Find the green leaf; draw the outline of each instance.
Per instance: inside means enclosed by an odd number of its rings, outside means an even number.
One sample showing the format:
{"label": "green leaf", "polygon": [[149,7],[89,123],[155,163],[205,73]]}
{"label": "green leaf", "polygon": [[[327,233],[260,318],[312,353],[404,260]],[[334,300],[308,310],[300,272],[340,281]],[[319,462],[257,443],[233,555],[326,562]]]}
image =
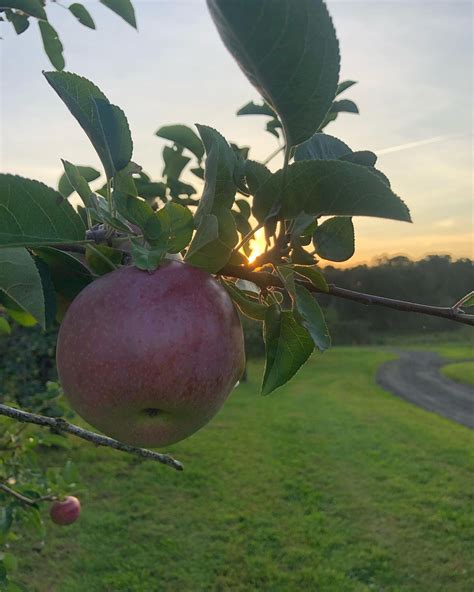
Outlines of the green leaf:
{"label": "green leaf", "polygon": [[93,280],[91,273],[77,258],[67,253],[54,248],[44,247],[34,248],[34,253],[39,257],[48,265],[55,291],[61,295],[68,301],[72,301],[77,295],[81,291]]}
{"label": "green leaf", "polygon": [[[192,265],[206,269],[209,273],[215,273],[221,269],[229,260],[232,252],[238,241],[238,235],[234,218],[231,211],[223,207],[214,210],[214,214],[206,215],[202,220],[193,239],[188,252],[185,257],[186,261]],[[203,223],[205,223],[203,230],[201,230]],[[203,245],[204,238],[206,242]],[[215,234],[217,229],[217,237]]]}
{"label": "green leaf", "polygon": [[41,278],[34,261],[26,249],[22,248],[5,248],[0,250],[0,289],[22,309],[33,316],[40,324],[44,328],[46,327],[45,310],[45,303]]}
{"label": "green leaf", "polygon": [[[67,72],[46,72],[44,74],[48,82],[60,97],[86,133],[94,147],[103,165],[108,178],[112,178],[116,171],[125,166],[131,158],[132,143],[127,121],[122,111],[117,107],[110,105],[108,100],[101,90],[90,81],[75,74]],[[109,104],[108,108],[104,103]]]}
{"label": "green leaf", "polygon": [[160,137],[172,141],[184,148],[188,149],[190,151],[200,160],[204,154],[204,148],[200,139],[192,129],[184,125],[178,124],[173,125],[163,126],[154,134]]}
{"label": "green leaf", "polygon": [[60,71],[64,69],[65,63],[63,55],[63,46],[56,31],[48,21],[40,20],[38,22],[44,49],[51,63],[56,69]]}
{"label": "green leaf", "polygon": [[86,260],[90,268],[96,274],[100,276],[116,269],[122,262],[122,253],[118,250],[106,245],[99,244],[94,246],[86,245]]}
{"label": "green leaf", "polygon": [[139,269],[146,271],[153,271],[159,267],[166,253],[166,247],[145,247],[135,243],[132,240],[131,245],[131,254],[134,265]]}
{"label": "green leaf", "polygon": [[40,257],[35,257],[34,261],[40,276],[41,280],[44,301],[45,317],[45,328],[50,329],[54,324],[57,311],[57,298],[52,280],[52,277],[48,266]]}
{"label": "green leaf", "polygon": [[245,178],[249,189],[251,194],[255,195],[259,189],[272,175],[271,171],[264,165],[260,163],[248,159],[245,163]]}
{"label": "green leaf", "polygon": [[460,303],[461,308],[469,308],[474,307],[474,291],[472,291],[460,300],[461,304]]}
{"label": "green leaf", "polygon": [[11,328],[9,323],[7,319],[2,316],[0,316],[0,335],[10,335],[11,333]]}
{"label": "green leaf", "polygon": [[194,222],[192,213],[188,208],[172,202],[169,202],[155,214],[168,229],[168,233],[167,252],[172,253],[177,253],[184,249],[189,243],[192,237],[194,226]]}
{"label": "green leaf", "polygon": [[247,115],[265,115],[274,118],[276,117],[276,113],[267,103],[257,104],[253,102],[249,102],[237,111],[236,116]]}
{"label": "green leaf", "polygon": [[219,227],[217,217],[214,215],[211,214],[203,216],[195,234],[192,242],[186,255],[186,260],[190,259],[196,253],[197,253],[207,245],[211,243],[217,239],[219,235]]}
{"label": "green leaf", "polygon": [[330,347],[331,341],[328,329],[324,317],[323,313],[318,303],[310,291],[300,284],[296,284],[295,298],[295,304],[301,323],[308,331],[315,345],[323,352]]}
{"label": "green leaf", "polygon": [[70,11],[77,19],[81,24],[89,28],[96,29],[94,21],[91,16],[89,12],[82,4],[78,3],[73,3],[68,7]]}
{"label": "green leaf", "polygon": [[352,152],[349,146],[337,138],[330,135],[319,132],[317,132],[309,139],[296,148],[294,158],[295,161],[310,160],[335,160]]}
{"label": "green leaf", "polygon": [[[11,553],[7,552],[3,553],[3,562],[5,567],[8,573],[9,572],[16,571],[18,564],[17,558]],[[10,589],[8,589],[8,592],[10,592]]]}
{"label": "green leaf", "polygon": [[271,176],[259,190],[254,198],[253,214],[260,221],[264,221],[270,212],[277,212],[279,220],[296,218],[301,211],[317,216],[330,215],[355,216],[370,216],[411,222],[409,211],[404,203],[379,177],[366,167],[336,160],[332,161],[315,160],[295,162],[288,167],[287,179],[282,201],[277,201],[282,179],[281,170]]}
{"label": "green leaf", "polygon": [[129,24],[133,27],[137,28],[135,13],[132,2],[129,0],[100,0],[101,3],[121,17]]}
{"label": "green leaf", "polygon": [[340,262],[348,260],[353,256],[355,247],[354,228],[351,217],[335,217],[327,220],[317,227],[313,235],[313,241],[317,254],[322,258],[327,260]]}
{"label": "green leaf", "polygon": [[0,246],[29,246],[80,241],[84,240],[85,232],[85,227],[80,217],[66,200],[56,191],[39,182],[7,174],[0,174]]}
{"label": "green leaf", "polygon": [[164,164],[163,175],[167,177],[168,180],[178,180],[185,166],[190,162],[191,159],[181,154],[182,149],[176,146],[174,147],[165,146],[163,150],[163,158]]}
{"label": "green leaf", "polygon": [[268,121],[266,125],[266,130],[277,138],[280,138],[279,134],[277,130],[282,128],[280,121],[277,119],[273,119],[269,121]]}
{"label": "green leaf", "polygon": [[164,199],[166,196],[166,185],[161,182],[153,182],[135,178],[134,180],[138,196],[143,198],[147,200],[152,200],[158,197]]}
{"label": "green leaf", "polygon": [[316,287],[321,291],[328,292],[328,285],[324,276],[320,270],[313,266],[293,264],[289,266],[294,272],[303,277],[307,279]]}
{"label": "green leaf", "polygon": [[336,92],[336,96],[337,96],[357,83],[356,81],[348,80],[347,80],[338,84]]}
{"label": "green leaf", "polygon": [[370,151],[358,151],[352,152],[341,156],[338,158],[343,161],[346,161],[365,166],[369,167],[373,167],[376,163],[377,159],[377,155]]}
{"label": "green leaf", "polygon": [[234,202],[236,191],[236,187],[234,181],[234,174],[237,162],[236,155],[223,136],[213,128],[206,126],[197,124],[196,126],[202,139],[206,151],[205,174],[205,185],[202,197],[195,215],[198,222],[199,223],[203,216],[214,213],[214,210],[223,207],[230,209]]}
{"label": "green leaf", "polygon": [[248,295],[237,287],[234,283],[227,281],[223,281],[223,284],[237,307],[244,315],[255,320],[263,321],[265,318],[266,311],[268,307],[264,304],[260,303],[257,299]]}
{"label": "green leaf", "polygon": [[89,196],[92,193],[87,183],[95,180],[100,177],[100,172],[93,168],[88,166],[76,166],[69,162],[62,159],[62,163],[65,170],[60,179],[58,185],[58,190],[64,198],[69,197],[75,190],[79,194],[84,201],[85,195]]}
{"label": "green leaf", "polygon": [[287,145],[293,146],[305,141],[318,129],[330,107],[336,92],[339,75],[339,46],[331,19],[322,0],[276,0],[247,1],[207,0],[208,6],[222,40],[245,74],[267,102],[278,114],[284,128]]}
{"label": "green leaf", "polygon": [[39,19],[47,20],[46,13],[40,0],[0,0],[0,8],[9,8],[20,11],[24,13]]}
{"label": "green leaf", "polygon": [[353,101],[346,99],[338,100],[332,103],[330,111],[333,113],[346,112],[350,113],[359,114],[359,110],[357,105]]}
{"label": "green leaf", "polygon": [[9,10],[6,10],[6,16],[7,20],[12,23],[13,26],[18,36],[27,30],[30,24],[29,17],[25,15]]}
{"label": "green leaf", "polygon": [[307,330],[298,323],[292,311],[281,311],[278,305],[274,304],[267,309],[264,322],[264,337],[266,353],[265,367],[261,395],[267,395],[290,380],[307,360],[314,349],[313,341]]}
{"label": "green leaf", "polygon": [[112,162],[114,174],[125,168],[129,163],[132,157],[133,145],[131,134],[125,114],[118,106],[110,104],[107,99],[92,99],[96,107],[105,142],[109,155],[110,162]]}
{"label": "green leaf", "polygon": [[154,212],[150,205],[145,201],[139,198],[131,196],[119,191],[114,191],[113,199],[118,212],[129,221],[138,226],[143,230],[145,227],[148,221],[154,214]]}
{"label": "green leaf", "polygon": [[250,218],[251,214],[251,209],[250,205],[246,200],[242,199],[238,199],[237,201],[236,199],[235,205],[239,208],[241,215],[245,217],[246,219]]}

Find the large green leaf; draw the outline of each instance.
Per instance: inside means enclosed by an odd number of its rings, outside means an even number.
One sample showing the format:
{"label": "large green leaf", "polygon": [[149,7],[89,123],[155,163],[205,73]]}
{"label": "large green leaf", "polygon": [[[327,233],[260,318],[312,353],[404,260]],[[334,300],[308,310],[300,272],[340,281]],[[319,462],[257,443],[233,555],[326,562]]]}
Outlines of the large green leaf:
{"label": "large green leaf", "polygon": [[95,24],[89,12],[82,4],[78,3],[73,3],[68,7],[71,12],[77,19],[81,24],[91,29],[95,29]]}
{"label": "large green leaf", "polygon": [[330,347],[331,341],[328,329],[325,320],[324,315],[318,303],[312,294],[303,285],[295,284],[295,306],[300,319],[301,323],[307,330],[311,336],[315,345],[323,352]]}
{"label": "large green leaf", "polygon": [[0,8],[9,8],[13,9],[18,10],[24,13],[37,18],[46,20],[47,18],[46,13],[43,7],[41,0],[0,0]]}
{"label": "large green leaf", "polygon": [[115,173],[125,168],[132,158],[133,144],[131,134],[125,114],[118,106],[110,104],[108,100],[98,99],[94,100],[108,153]]}
{"label": "large green leaf", "polygon": [[253,214],[260,221],[264,221],[270,213],[276,212],[279,219],[295,219],[302,211],[317,216],[330,215],[378,217],[404,221],[411,221],[408,208],[404,203],[382,180],[367,167],[337,160],[331,161],[316,160],[296,162],[289,166],[286,183],[281,201],[279,201],[279,190],[282,180],[282,170],[271,176],[259,190],[254,198]]}
{"label": "large green leaf", "polygon": [[267,395],[290,380],[307,360],[314,349],[313,341],[307,330],[296,321],[294,314],[290,311],[281,311],[278,305],[274,304],[267,309],[264,323],[264,337],[266,353],[265,367],[262,388],[262,394]]}
{"label": "large green leaf", "polygon": [[335,217],[327,220],[317,227],[313,235],[313,241],[317,254],[322,258],[327,260],[341,262],[350,259],[354,253],[355,246],[354,229],[351,217]]}
{"label": "large green leaf", "polygon": [[309,139],[296,148],[294,156],[294,161],[309,160],[337,160],[342,156],[352,152],[351,148],[341,140],[325,133],[317,132]]}
{"label": "large green leaf", "polygon": [[57,32],[48,21],[40,20],[38,22],[44,49],[52,65],[59,71],[64,69],[65,63],[63,55],[63,46],[60,40]]}
{"label": "large green leaf", "polygon": [[189,150],[200,160],[204,154],[204,148],[200,139],[192,129],[182,124],[177,124],[173,125],[169,125],[160,127],[155,134],[159,137],[170,140],[183,147]]}
{"label": "large green leaf", "polygon": [[33,249],[35,254],[48,265],[55,291],[61,295],[68,301],[72,301],[80,291],[84,289],[93,279],[92,275],[88,268],[75,257],[72,255],[54,248],[46,247],[41,247]]}
{"label": "large green leaf", "polygon": [[214,214],[207,215],[203,217],[191,244],[188,252],[186,255],[186,261],[192,265],[203,268],[211,273],[215,273],[221,269],[229,260],[233,249],[236,245],[238,241],[238,235],[234,218],[231,211],[223,207],[214,210]]}
{"label": "large green leaf", "polygon": [[244,73],[270,106],[277,112],[282,123],[288,145],[293,146],[305,141],[318,129],[330,107],[336,92],[339,74],[339,46],[332,22],[323,0],[240,0],[236,1],[222,0],[207,0],[208,6],[223,42],[237,61]]}
{"label": "large green leaf", "polygon": [[203,193],[196,215],[196,219],[199,223],[203,216],[214,213],[214,210],[223,207],[230,209],[234,202],[236,191],[236,186],[234,182],[234,172],[237,164],[237,160],[234,152],[222,135],[214,129],[210,127],[198,124],[197,127],[200,134],[206,151],[205,174],[205,185]]}
{"label": "large green leaf", "polygon": [[129,24],[135,28],[137,28],[135,13],[133,5],[130,0],[100,0],[100,2],[121,17]]}
{"label": "large green leaf", "polygon": [[2,291],[21,308],[33,316],[40,324],[44,329],[46,325],[45,312],[45,302],[43,292],[43,286],[39,272],[33,259],[25,248],[6,248],[0,250],[0,290]]}
{"label": "large green leaf", "polygon": [[122,111],[117,107],[110,104],[107,98],[98,87],[88,80],[75,74],[66,72],[47,72],[43,74],[49,83],[64,102],[90,139],[104,167],[107,177],[111,178],[119,170],[125,166],[131,157],[132,143],[127,121]]}
{"label": "large green leaf", "polygon": [[85,228],[81,218],[67,201],[56,191],[39,182],[12,175],[0,174],[0,246],[30,246],[82,241],[85,237]]}
{"label": "large green leaf", "polygon": [[86,192],[90,196],[91,191],[87,184],[87,183],[95,180],[100,177],[100,172],[93,168],[88,166],[76,166],[63,159],[62,161],[65,171],[62,175],[58,183],[58,190],[64,198],[68,198],[75,190],[80,194]]}

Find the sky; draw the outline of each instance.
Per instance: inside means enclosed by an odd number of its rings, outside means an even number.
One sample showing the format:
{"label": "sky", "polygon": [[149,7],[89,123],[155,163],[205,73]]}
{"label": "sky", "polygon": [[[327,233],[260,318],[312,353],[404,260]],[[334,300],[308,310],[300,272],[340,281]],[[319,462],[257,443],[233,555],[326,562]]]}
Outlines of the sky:
{"label": "sky", "polygon": [[[416,259],[429,254],[449,254],[455,257],[473,257],[473,66],[473,2],[453,0],[346,1],[334,0],[327,1],[341,45],[341,80],[351,79],[359,82],[343,95],[359,104],[360,115],[343,114],[325,130],[346,142],[353,150],[369,149],[379,154],[378,167],[390,178],[394,191],[408,204],[414,224],[356,217],[356,252],[350,263],[369,262],[380,256],[405,255]],[[161,152],[164,143],[153,134],[160,126],[173,123],[208,124],[219,130],[230,141],[251,147],[250,157],[261,161],[277,147],[275,138],[264,131],[265,117],[235,117],[235,112],[247,101],[260,99],[222,44],[207,11],[205,0],[134,0],[139,30],[135,30],[95,0],[83,1],[97,23],[96,32],[81,26],[65,8],[51,3],[47,11],[65,46],[66,69],[90,79],[127,114],[134,141],[134,159],[155,179],[160,178],[162,169]],[[88,138],[40,73],[50,69],[35,23],[19,38],[2,22],[0,36],[0,170],[36,179],[55,187],[62,170],[60,158],[101,168]],[[271,166],[275,170],[282,164],[275,158]]]}

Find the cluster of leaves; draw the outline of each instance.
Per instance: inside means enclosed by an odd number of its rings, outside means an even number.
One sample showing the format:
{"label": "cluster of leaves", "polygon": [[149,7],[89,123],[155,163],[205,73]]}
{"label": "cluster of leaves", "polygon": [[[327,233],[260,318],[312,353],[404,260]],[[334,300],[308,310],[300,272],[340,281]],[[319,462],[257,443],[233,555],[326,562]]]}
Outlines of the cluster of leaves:
{"label": "cluster of leaves", "polygon": [[[271,128],[283,135],[285,156],[283,168],[273,173],[263,164],[249,159],[248,150],[228,142],[216,129],[197,124],[197,133],[184,125],[161,126],[156,135],[173,143],[163,149],[163,180],[153,182],[132,159],[133,144],[126,116],[92,82],[68,72],[46,72],[45,77],[88,136],[103,165],[107,183],[97,192],[88,185],[100,173],[88,167],[82,168],[63,160],[64,172],[57,191],[38,182],[8,175],[0,175],[0,203],[6,211],[0,222],[0,297],[6,314],[29,313],[45,328],[60,319],[67,305],[83,287],[98,276],[130,262],[142,270],[153,271],[169,256],[181,256],[188,263],[219,275],[242,314],[262,322],[266,349],[266,365],[261,392],[268,394],[291,378],[316,348],[323,352],[331,343],[323,314],[311,291],[327,291],[326,281],[317,266],[316,256],[335,261],[347,260],[354,252],[353,216],[360,215],[410,221],[408,209],[390,187],[388,179],[375,167],[376,155],[368,151],[353,152],[343,141],[319,131],[341,111],[350,109],[348,104],[334,98],[354,82],[339,82],[339,45],[330,17],[322,0],[282,1],[276,4],[267,0],[254,7],[225,0],[208,0],[208,7],[225,45],[263,97],[260,113],[271,116]],[[265,228],[268,249],[252,266],[267,264],[275,277],[275,287],[260,288],[234,281],[231,268],[248,268],[248,242],[258,228]],[[201,199],[194,199],[196,190],[180,177],[191,160],[190,172],[205,181]],[[83,202],[77,211],[66,200],[74,190]],[[85,255],[68,252],[65,245],[85,245]],[[252,106],[239,111],[259,111]]]}
{"label": "cluster of leaves", "polygon": [[[63,70],[65,66],[62,43],[56,30],[49,21],[46,9],[46,0],[0,0],[0,21],[7,21],[12,25],[17,35],[21,35],[29,28],[31,19],[35,20],[38,25],[44,49],[51,63],[56,70]],[[122,18],[133,27],[137,27],[133,5],[130,0],[99,0],[99,2]],[[96,25],[90,13],[83,4],[75,2],[67,6],[55,0],[51,0],[51,4],[64,8],[81,24],[90,29],[95,29]]]}

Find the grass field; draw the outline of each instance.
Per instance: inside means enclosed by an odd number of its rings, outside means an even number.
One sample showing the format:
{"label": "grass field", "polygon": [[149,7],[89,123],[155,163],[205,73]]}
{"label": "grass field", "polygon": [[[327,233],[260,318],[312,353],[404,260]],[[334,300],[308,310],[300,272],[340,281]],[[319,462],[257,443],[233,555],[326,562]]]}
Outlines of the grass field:
{"label": "grass field", "polygon": [[[203,591],[334,592],[370,591],[399,592],[471,592],[474,588],[474,432],[413,406],[382,391],[374,382],[375,369],[391,355],[375,349],[335,348],[322,356],[314,356],[295,381],[266,399],[257,395],[261,364],[250,364],[250,382],[238,388],[217,418],[199,433],[169,450],[186,465],[183,474],[150,462],[140,462],[126,455],[77,443],[72,453],[54,452],[47,459],[60,463],[67,453],[78,465],[87,492],[82,495],[83,511],[80,521],[65,529],[48,523],[47,543],[41,554],[32,550],[33,538],[21,542],[20,576],[30,592],[199,592]],[[464,358],[470,354],[457,344],[456,354]]]}
{"label": "grass field", "polygon": [[461,362],[445,365],[441,370],[442,374],[451,379],[464,384],[474,385],[474,362]]}

